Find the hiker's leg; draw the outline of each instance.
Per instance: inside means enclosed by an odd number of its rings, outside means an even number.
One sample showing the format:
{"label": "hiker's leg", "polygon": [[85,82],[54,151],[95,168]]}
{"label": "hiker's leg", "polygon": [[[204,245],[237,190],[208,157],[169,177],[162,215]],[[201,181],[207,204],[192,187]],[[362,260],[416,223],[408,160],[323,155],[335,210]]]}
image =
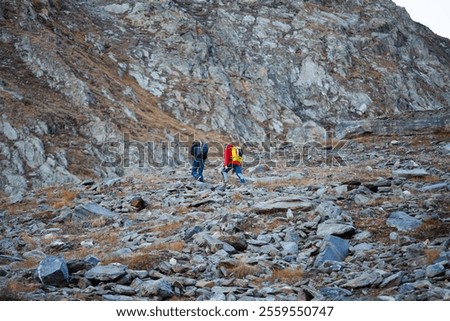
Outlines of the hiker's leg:
{"label": "hiker's leg", "polygon": [[198,170],[200,165],[198,160],[194,159],[192,165],[192,169],[191,173],[193,177],[198,178]]}
{"label": "hiker's leg", "polygon": [[232,166],[227,166],[229,167],[224,167],[222,170],[222,174],[225,184],[228,180],[228,173],[232,168]]}
{"label": "hiker's leg", "polygon": [[241,183],[245,183],[245,179],[244,179],[242,171],[242,167],[238,165],[236,165],[234,166],[234,170],[236,174],[236,175],[239,179]]}
{"label": "hiker's leg", "polygon": [[200,161],[199,159],[199,165],[197,173],[198,175],[198,180],[202,182],[203,182],[204,178],[203,180],[203,172],[205,164],[205,160],[201,159]]}

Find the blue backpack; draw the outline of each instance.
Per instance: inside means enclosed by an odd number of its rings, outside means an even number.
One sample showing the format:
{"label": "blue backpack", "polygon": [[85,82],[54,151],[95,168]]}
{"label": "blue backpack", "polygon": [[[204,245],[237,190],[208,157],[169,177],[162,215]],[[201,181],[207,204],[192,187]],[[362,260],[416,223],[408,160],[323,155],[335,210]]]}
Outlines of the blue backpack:
{"label": "blue backpack", "polygon": [[208,149],[208,144],[204,143],[202,144],[198,141],[194,141],[191,147],[190,151],[191,155],[195,157],[197,159],[201,159],[206,160],[207,158],[209,147]]}
{"label": "blue backpack", "polygon": [[202,160],[206,160],[207,159],[208,151],[208,145],[207,143],[203,143],[201,151],[201,157],[204,159]]}

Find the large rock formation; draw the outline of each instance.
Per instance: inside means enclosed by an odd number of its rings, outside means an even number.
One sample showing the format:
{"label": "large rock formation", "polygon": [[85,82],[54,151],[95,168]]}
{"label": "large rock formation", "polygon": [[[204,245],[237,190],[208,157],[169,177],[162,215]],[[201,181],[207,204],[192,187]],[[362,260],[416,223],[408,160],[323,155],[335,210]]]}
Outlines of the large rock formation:
{"label": "large rock formation", "polygon": [[[165,151],[161,141],[183,148],[192,135],[207,135],[210,140],[231,139],[254,143],[274,139],[299,143],[327,140],[327,131],[344,121],[361,120],[369,121],[380,116],[402,118],[405,112],[429,111],[438,113],[448,109],[450,98],[450,41],[433,34],[428,28],[412,21],[406,11],[389,0],[367,1],[207,1],[203,0],[129,1],[55,1],[7,0],[0,5],[0,76],[0,106],[2,110],[0,133],[1,190],[18,195],[29,188],[74,182],[88,177],[120,175],[143,167],[141,147],[158,147],[157,152]],[[169,149],[167,164],[183,163],[186,157]],[[125,155],[131,145],[136,150]]]}

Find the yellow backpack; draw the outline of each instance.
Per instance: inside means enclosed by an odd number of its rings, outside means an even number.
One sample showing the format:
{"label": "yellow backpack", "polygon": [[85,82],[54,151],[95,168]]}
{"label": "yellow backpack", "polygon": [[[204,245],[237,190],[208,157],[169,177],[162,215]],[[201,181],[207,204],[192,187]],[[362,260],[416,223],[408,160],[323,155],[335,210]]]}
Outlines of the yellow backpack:
{"label": "yellow backpack", "polygon": [[233,146],[232,151],[232,162],[234,163],[239,162],[237,163],[242,163],[243,157],[243,152],[241,148],[236,146]]}

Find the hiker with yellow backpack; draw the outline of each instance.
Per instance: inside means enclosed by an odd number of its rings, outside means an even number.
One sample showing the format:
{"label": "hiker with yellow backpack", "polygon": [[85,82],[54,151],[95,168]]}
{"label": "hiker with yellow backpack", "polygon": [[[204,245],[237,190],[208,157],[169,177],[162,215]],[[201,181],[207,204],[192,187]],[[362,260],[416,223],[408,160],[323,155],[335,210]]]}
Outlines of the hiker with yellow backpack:
{"label": "hiker with yellow backpack", "polygon": [[232,170],[235,172],[238,178],[241,183],[246,183],[245,179],[244,179],[242,171],[243,153],[242,148],[241,148],[232,144],[226,144],[224,150],[224,166],[222,170],[222,175],[225,183],[228,181],[228,172]]}

